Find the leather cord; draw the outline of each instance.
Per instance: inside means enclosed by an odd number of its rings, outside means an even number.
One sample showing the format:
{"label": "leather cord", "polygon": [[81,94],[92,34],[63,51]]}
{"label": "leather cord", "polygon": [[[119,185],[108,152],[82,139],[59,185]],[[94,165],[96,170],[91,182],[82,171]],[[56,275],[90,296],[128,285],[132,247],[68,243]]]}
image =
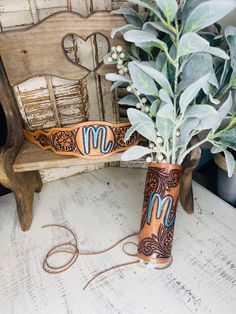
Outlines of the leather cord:
{"label": "leather cord", "polygon": [[[117,246],[124,241],[134,236],[138,236],[138,233],[134,233],[127,236],[114,243],[114,244],[104,249],[98,251],[92,252],[80,252],[77,239],[73,231],[67,227],[63,225],[57,224],[49,224],[41,227],[46,228],[53,227],[62,228],[67,231],[72,235],[73,241],[75,243],[67,242],[63,243],[55,246],[49,250],[45,257],[43,261],[43,270],[50,274],[58,274],[63,272],[69,269],[77,260],[79,256],[99,255],[107,252],[111,250]],[[125,267],[130,265],[137,264],[139,260],[128,262],[116,265],[99,272],[89,280],[86,284],[83,289],[84,290],[97,278],[101,275],[107,272],[114,270],[118,268]],[[72,255],[66,262],[59,266],[55,266],[50,263],[49,258],[57,254],[61,254],[62,253]],[[127,241],[122,246],[122,250],[125,255],[136,258],[137,254],[131,253],[128,252],[127,247],[129,245],[133,245],[137,248],[137,244],[135,242]]]}

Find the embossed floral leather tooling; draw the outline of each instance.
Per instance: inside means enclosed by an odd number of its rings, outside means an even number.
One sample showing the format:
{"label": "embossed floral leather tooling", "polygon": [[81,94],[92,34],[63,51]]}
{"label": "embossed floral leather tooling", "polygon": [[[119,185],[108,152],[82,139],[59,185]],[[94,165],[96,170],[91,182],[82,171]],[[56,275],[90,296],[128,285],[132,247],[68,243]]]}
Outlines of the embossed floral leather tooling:
{"label": "embossed floral leather tooling", "polygon": [[122,123],[116,124],[100,121],[89,121],[78,124],[71,127],[59,128],[53,128],[46,132],[41,130],[39,130],[32,132],[25,130],[23,130],[25,138],[37,144],[41,148],[45,150],[52,150],[55,154],[70,155],[91,159],[96,159],[111,155],[125,150],[129,147],[136,145],[143,139],[136,131],[126,143],[124,140],[124,136],[130,125],[129,123]]}
{"label": "embossed floral leather tooling", "polygon": [[157,268],[167,267],[172,261],[171,253],[173,238],[175,219],[179,193],[180,182],[182,177],[182,169],[180,165],[176,165],[161,163],[150,163],[148,168],[145,187],[143,207],[141,223],[139,235],[138,256],[143,261],[155,264]]}

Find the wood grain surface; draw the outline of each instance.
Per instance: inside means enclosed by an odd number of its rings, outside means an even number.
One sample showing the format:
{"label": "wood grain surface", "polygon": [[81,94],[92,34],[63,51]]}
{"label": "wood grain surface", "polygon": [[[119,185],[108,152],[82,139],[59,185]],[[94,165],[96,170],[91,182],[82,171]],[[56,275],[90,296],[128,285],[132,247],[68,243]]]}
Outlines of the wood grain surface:
{"label": "wood grain surface", "polygon": [[35,191],[40,192],[42,184],[40,176],[38,172],[34,172],[20,173],[16,174],[13,169],[13,163],[23,141],[22,127],[21,122],[12,91],[6,78],[4,69],[0,61],[0,102],[4,111],[7,123],[7,137],[5,145],[0,148],[0,183],[5,187],[13,191],[16,200],[19,219],[21,223],[22,230],[28,230],[32,219],[32,210],[33,196]]}
{"label": "wood grain surface", "polygon": [[[101,11],[92,14],[85,18],[77,13],[73,12],[58,12],[42,21],[35,26],[26,29],[0,33],[0,41],[1,45],[0,50],[1,57],[5,66],[9,81],[12,86],[19,84],[28,79],[38,75],[51,75],[66,79],[75,80],[85,78],[91,71],[87,68],[82,64],[75,64],[67,58],[63,49],[63,42],[67,35],[71,34],[75,34],[85,41],[94,34],[99,34],[105,37],[108,42],[108,52],[111,46],[124,43],[121,38],[111,39],[110,34],[113,28],[121,26],[125,24],[124,16],[113,15],[109,12]],[[96,68],[90,69],[96,72]],[[47,43],[46,50],[44,44]]]}
{"label": "wood grain surface", "polygon": [[95,160],[89,159],[80,158],[72,156],[68,156],[58,155],[50,151],[41,149],[33,143],[29,142],[30,141],[25,140],[22,145],[13,165],[14,172],[25,172],[35,170],[39,170],[60,167],[58,168],[62,168],[74,166],[87,165],[97,164],[106,162],[107,163],[116,161],[120,161],[122,153],[118,153],[111,156]]}
{"label": "wood grain surface", "polygon": [[107,168],[90,173],[81,175],[44,185],[42,192],[35,198],[34,217],[31,229],[26,234],[21,231],[15,210],[14,197],[10,195],[0,198],[0,313],[9,314],[111,314],[115,313],[130,314],[158,314],[183,314],[191,313],[234,314],[236,306],[236,210],[197,184],[194,184],[195,212],[192,216],[188,215],[179,207],[177,213],[173,251],[174,262],[169,269],[162,271],[147,271],[136,265],[111,272],[99,278],[84,291],[82,289],[89,279],[99,271],[116,264],[133,260],[133,258],[124,256],[119,247],[101,256],[80,257],[74,266],[65,273],[55,276],[42,272],[42,262],[45,255],[52,246],[72,239],[66,232],[54,229],[41,230],[41,226],[50,223],[64,224],[71,228],[77,235],[81,251],[95,250],[105,248],[121,238],[139,229],[145,176],[145,170],[139,169]]}

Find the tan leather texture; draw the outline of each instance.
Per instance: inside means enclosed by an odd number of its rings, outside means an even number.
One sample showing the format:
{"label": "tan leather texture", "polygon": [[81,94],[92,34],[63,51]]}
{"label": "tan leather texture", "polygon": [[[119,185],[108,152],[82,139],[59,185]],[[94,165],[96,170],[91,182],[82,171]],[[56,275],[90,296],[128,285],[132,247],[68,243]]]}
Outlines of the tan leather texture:
{"label": "tan leather texture", "polygon": [[44,150],[50,150],[57,154],[66,155],[70,155],[90,159],[97,159],[106,157],[116,153],[124,151],[129,147],[136,145],[143,139],[137,132],[133,133],[129,140],[125,142],[124,139],[125,134],[130,127],[130,123],[119,123],[119,124],[100,121],[88,121],[70,127],[62,128],[53,128],[46,132],[42,130],[39,130],[31,132],[24,129],[23,131],[25,138],[34,143]]}
{"label": "tan leather texture", "polygon": [[139,235],[138,257],[144,261],[156,264],[165,264],[172,260],[171,254],[175,221],[176,211],[178,200],[180,183],[182,176],[182,169],[180,165],[176,165],[161,163],[150,163],[148,167],[146,179],[142,216]]}

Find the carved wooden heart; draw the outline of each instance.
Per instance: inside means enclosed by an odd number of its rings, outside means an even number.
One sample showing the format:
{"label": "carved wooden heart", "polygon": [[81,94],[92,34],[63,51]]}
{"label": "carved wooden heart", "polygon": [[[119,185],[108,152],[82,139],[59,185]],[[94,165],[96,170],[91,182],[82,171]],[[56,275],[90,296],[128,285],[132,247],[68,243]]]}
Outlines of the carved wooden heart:
{"label": "carved wooden heart", "polygon": [[91,72],[95,70],[102,65],[103,57],[108,53],[109,49],[109,42],[107,38],[103,35],[95,33],[84,39],[80,36],[76,34],[69,34],[64,37],[63,42],[63,47],[66,55],[69,60],[70,61],[78,65],[82,66]]}
{"label": "carved wooden heart", "polygon": [[[101,62],[103,57],[111,46],[115,46],[122,43],[122,37],[110,38],[110,34],[113,28],[122,26],[126,23],[123,17],[118,15],[113,15],[109,12],[102,11],[93,13],[86,18],[74,12],[60,12],[56,13],[42,21],[33,27],[29,27],[21,31],[12,31],[0,33],[1,47],[1,55],[11,87],[35,76],[49,75],[71,80],[80,80],[93,71],[100,75],[105,75],[104,67]],[[75,35],[68,41],[68,34],[79,34],[79,36]],[[45,49],[45,43],[48,43],[48,49]],[[102,36],[97,34],[101,34],[106,37],[101,40]],[[64,49],[68,52],[69,58],[65,52]],[[73,65],[73,60],[77,65]]]}

